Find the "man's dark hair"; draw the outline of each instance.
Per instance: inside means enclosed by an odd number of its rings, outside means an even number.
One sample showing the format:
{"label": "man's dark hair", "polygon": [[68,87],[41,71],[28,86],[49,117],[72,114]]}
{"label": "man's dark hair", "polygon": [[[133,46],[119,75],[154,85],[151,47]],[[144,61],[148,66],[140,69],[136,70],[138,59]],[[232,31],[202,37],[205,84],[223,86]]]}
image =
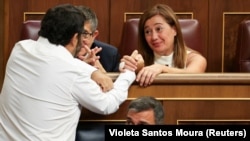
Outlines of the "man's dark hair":
{"label": "man's dark hair", "polygon": [[142,96],[140,97],[139,97],[131,101],[129,105],[128,110],[132,109],[136,111],[137,112],[141,112],[143,111],[152,109],[154,112],[155,123],[158,124],[163,124],[164,122],[164,110],[161,102],[154,98],[155,97],[149,96]]}
{"label": "man's dark hair", "polygon": [[51,43],[64,46],[68,44],[76,32],[77,34],[78,32],[79,36],[80,36],[83,30],[83,26],[85,21],[85,17],[80,10],[75,7],[75,6],[68,4],[62,4],[64,5],[59,5],[53,8],[48,9],[45,15],[42,20],[41,24],[41,28],[38,34],[43,37],[47,38],[49,41]]}

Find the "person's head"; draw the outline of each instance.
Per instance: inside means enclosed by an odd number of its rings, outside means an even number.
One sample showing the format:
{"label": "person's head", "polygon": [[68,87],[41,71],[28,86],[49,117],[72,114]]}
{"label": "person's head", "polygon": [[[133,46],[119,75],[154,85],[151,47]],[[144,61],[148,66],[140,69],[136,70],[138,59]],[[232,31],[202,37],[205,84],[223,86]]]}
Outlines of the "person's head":
{"label": "person's head", "polygon": [[85,20],[85,18],[81,11],[74,6],[69,4],[62,4],[64,5],[59,5],[49,9],[47,11],[41,22],[41,27],[39,32],[38,33],[39,35],[48,39],[50,43],[58,45],[66,46],[70,45],[70,48],[67,48],[74,56],[81,46],[80,44],[81,42],[81,37]]}
{"label": "person's head", "polygon": [[87,45],[88,47],[92,47],[91,46],[93,43],[96,37],[98,36],[99,32],[97,29],[98,25],[98,21],[97,17],[95,13],[91,8],[81,5],[82,6],[77,6],[78,9],[85,15],[86,19],[86,21],[84,25],[84,30],[83,34],[84,36],[83,40],[83,44]]}
{"label": "person's head", "polygon": [[142,96],[131,101],[129,105],[127,115],[127,119],[126,124],[131,125],[159,125],[164,123],[164,110],[161,102],[154,98],[155,97],[147,96]]}
{"label": "person's head", "polygon": [[139,50],[142,54],[145,60],[145,65],[149,65],[153,64],[154,60],[154,53],[155,53],[162,56],[170,55],[173,51],[174,53],[174,66],[179,68],[183,68],[185,64],[184,65],[184,61],[186,56],[186,51],[184,42],[179,22],[177,17],[172,9],[172,8],[167,5],[161,4],[157,4],[150,8],[144,11],[140,18],[139,27]]}

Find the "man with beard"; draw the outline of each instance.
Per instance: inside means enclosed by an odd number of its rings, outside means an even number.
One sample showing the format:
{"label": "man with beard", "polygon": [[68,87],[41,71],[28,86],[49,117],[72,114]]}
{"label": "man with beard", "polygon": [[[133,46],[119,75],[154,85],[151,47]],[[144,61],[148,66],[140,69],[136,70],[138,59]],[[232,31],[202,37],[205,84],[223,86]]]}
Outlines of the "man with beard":
{"label": "man with beard", "polygon": [[39,37],[37,41],[31,40],[25,40],[17,42],[14,47],[7,63],[4,81],[0,97],[0,140],[8,141],[43,140],[75,141],[76,129],[81,112],[81,106],[93,112],[106,115],[113,113],[118,110],[120,104],[126,100],[129,87],[135,79],[135,72],[127,69],[119,75],[114,83],[108,76],[96,68],[75,57],[79,50],[83,47],[81,44],[83,29],[85,21],[85,17],[79,9],[72,5],[68,4],[64,4],[48,9],[41,23],[41,28],[39,32]]}

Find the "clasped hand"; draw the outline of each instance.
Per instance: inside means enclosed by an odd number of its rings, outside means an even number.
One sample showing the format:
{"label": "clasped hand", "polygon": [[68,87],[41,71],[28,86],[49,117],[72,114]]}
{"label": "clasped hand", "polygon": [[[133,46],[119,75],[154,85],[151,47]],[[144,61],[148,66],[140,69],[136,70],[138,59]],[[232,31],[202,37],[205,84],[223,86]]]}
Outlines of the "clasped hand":
{"label": "clasped hand", "polygon": [[123,65],[121,66],[120,67],[120,71],[124,71],[126,69],[130,69],[128,70],[134,71],[137,73],[136,80],[139,84],[140,86],[144,86],[145,87],[151,85],[154,80],[156,76],[162,72],[162,66],[157,64],[154,64],[149,66],[143,67],[145,66],[143,58],[138,52],[136,49],[131,55],[132,56],[125,55],[121,60],[122,63],[123,61]]}

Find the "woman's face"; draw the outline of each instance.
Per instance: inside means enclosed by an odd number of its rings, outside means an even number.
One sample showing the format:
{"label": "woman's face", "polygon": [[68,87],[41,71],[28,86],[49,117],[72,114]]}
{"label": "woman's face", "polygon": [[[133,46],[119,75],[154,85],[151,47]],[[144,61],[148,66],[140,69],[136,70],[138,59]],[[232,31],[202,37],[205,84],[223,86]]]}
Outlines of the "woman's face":
{"label": "woman's face", "polygon": [[172,53],[174,46],[174,37],[176,36],[176,32],[175,27],[171,27],[165,20],[162,16],[158,15],[156,15],[149,19],[145,22],[144,31],[145,38],[148,44],[152,50],[156,53],[160,55],[168,55]]}

